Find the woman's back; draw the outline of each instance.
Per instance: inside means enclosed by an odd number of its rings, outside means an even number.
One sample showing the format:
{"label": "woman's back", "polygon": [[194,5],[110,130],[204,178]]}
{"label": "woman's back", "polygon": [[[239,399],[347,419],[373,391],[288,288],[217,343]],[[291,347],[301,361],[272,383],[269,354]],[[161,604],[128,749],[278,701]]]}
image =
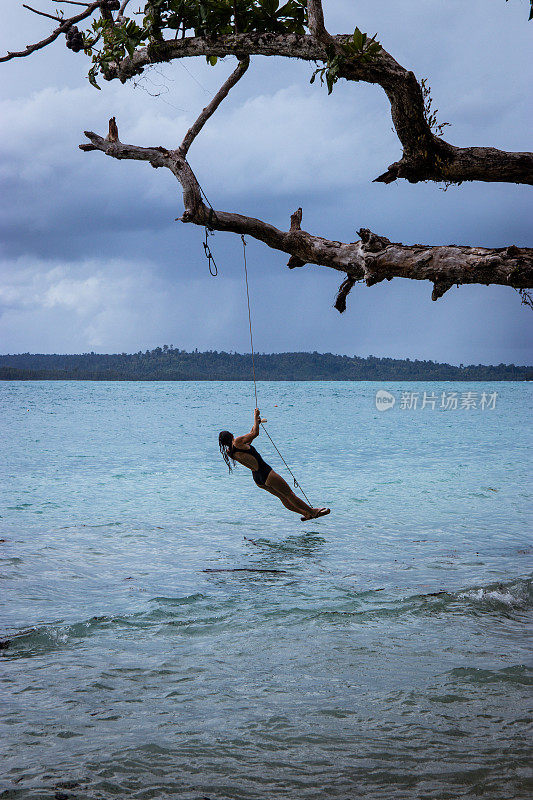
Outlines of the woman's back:
{"label": "woman's back", "polygon": [[254,446],[251,444],[243,448],[232,446],[231,453],[231,457],[233,458],[241,464],[255,471],[259,470],[264,461]]}

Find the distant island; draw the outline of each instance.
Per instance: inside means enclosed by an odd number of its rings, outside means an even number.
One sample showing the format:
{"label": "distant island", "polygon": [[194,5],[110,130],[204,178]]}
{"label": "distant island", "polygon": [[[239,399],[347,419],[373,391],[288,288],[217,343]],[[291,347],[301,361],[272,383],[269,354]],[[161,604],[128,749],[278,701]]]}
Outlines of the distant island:
{"label": "distant island", "polygon": [[[211,351],[203,352],[190,352],[166,345],[145,352],[113,354],[86,353],[77,355],[37,354],[0,355],[0,380],[73,380],[194,381],[251,380],[251,355],[245,354]],[[510,364],[455,366],[450,364],[406,359],[348,356],[314,352],[289,352],[269,354],[255,354],[256,379],[272,381],[354,381],[366,380],[387,381],[413,380],[492,381],[516,381],[533,380],[533,367]]]}

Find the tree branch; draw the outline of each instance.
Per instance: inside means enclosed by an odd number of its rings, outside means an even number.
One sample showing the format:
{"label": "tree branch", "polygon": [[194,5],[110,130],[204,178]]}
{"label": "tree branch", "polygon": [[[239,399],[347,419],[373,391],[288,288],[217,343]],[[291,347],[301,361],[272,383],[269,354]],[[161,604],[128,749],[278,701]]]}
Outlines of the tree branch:
{"label": "tree branch", "polygon": [[33,44],[27,46],[25,50],[9,52],[4,56],[0,56],[0,62],[5,62],[15,58],[26,57],[34,52],[47,46],[57,39],[62,33],[66,33],[74,24],[83,20],[91,16],[94,11],[100,6],[100,0],[87,4],[86,10],[77,15],[65,19],[49,36],[42,40]]}
{"label": "tree branch", "polygon": [[[386,93],[390,103],[392,120],[403,148],[403,156],[375,180],[386,183],[403,178],[413,183],[429,180],[440,182],[482,181],[533,184],[533,153],[527,152],[512,153],[489,147],[456,147],[433,133],[425,117],[422,89],[413,72],[404,69],[384,48],[370,61],[346,57],[339,69],[339,76],[351,81],[361,81],[380,85]],[[111,65],[106,76],[109,80],[118,77],[122,82],[139,73],[149,64],[167,62],[181,58],[201,55],[222,57],[233,54],[242,59],[245,55],[279,56],[309,61],[327,62],[326,44],[312,35],[253,33],[222,35],[213,40],[196,37],[154,43],[135,52],[132,57],[126,57],[118,64]],[[350,41],[351,36],[337,35],[329,38],[337,51]]]}
{"label": "tree branch", "polygon": [[35,14],[61,22],[62,18],[56,15],[52,15],[33,8],[26,4],[22,4],[22,7],[25,8]]}
{"label": "tree branch", "polygon": [[513,246],[502,248],[488,248],[459,245],[437,246],[417,245],[404,245],[400,243],[392,243],[385,237],[377,235],[364,228],[359,231],[365,261],[364,280],[368,286],[396,277],[431,281],[434,285],[432,299],[436,300],[455,284],[493,284],[527,288],[533,284],[533,248],[520,248]]}
{"label": "tree branch", "polygon": [[307,0],[308,24],[311,35],[319,41],[329,41],[331,38],[325,27],[322,4],[321,0]]}
{"label": "tree branch", "polygon": [[261,220],[236,213],[209,209],[202,200],[200,187],[194,173],[180,149],[168,150],[163,147],[140,147],[106,139],[93,132],[85,132],[91,144],[82,144],[79,148],[85,151],[98,150],[113,158],[147,161],[155,168],[165,167],[170,169],[182,186],[185,209],[180,221],[209,227],[215,230],[247,235],[291,256],[292,266],[302,266],[307,263],[329,267],[346,274],[335,305],[340,311],[344,310],[348,293],[356,281],[364,280],[367,286],[397,277],[415,280],[428,280],[434,284],[432,298],[436,300],[455,284],[495,284],[519,288],[533,288],[533,248],[519,248],[514,246],[496,249],[458,245],[441,246],[411,245],[390,242],[386,237],[379,236],[364,228],[359,231],[360,241],[350,243],[328,240],[301,230],[301,208],[291,216],[290,230],[282,231]]}
{"label": "tree branch", "polygon": [[124,12],[126,8],[130,1],[131,0],[122,0],[122,2],[118,11],[117,16],[117,21],[121,22],[124,18]]}
{"label": "tree branch", "polygon": [[179,148],[180,154],[185,158],[191,145],[204,126],[207,121],[213,114],[228,94],[232,87],[237,83],[247,70],[250,62],[249,57],[247,56],[240,60],[236,68],[218,91],[211,101],[202,111],[194,123],[186,134]]}

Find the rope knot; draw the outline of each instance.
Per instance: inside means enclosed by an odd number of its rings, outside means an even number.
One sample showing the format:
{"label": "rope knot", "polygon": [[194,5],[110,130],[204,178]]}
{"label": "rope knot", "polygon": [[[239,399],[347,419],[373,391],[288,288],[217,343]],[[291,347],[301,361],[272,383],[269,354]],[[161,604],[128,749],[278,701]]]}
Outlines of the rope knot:
{"label": "rope knot", "polygon": [[207,226],[205,229],[205,239],[203,243],[204,250],[206,257],[208,261],[208,266],[210,274],[215,278],[218,274],[218,269],[208,243],[208,234],[209,230]]}

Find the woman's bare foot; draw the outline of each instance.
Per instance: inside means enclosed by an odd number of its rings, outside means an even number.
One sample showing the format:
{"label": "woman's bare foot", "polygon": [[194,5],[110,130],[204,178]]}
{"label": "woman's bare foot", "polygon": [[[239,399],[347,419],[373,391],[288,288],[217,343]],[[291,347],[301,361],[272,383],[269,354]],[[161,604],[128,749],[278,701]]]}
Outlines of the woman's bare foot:
{"label": "woman's bare foot", "polygon": [[330,514],[330,509],[324,507],[317,509],[313,509],[313,513],[310,515],[302,516],[300,521],[307,521],[312,519],[316,519],[323,516]]}

